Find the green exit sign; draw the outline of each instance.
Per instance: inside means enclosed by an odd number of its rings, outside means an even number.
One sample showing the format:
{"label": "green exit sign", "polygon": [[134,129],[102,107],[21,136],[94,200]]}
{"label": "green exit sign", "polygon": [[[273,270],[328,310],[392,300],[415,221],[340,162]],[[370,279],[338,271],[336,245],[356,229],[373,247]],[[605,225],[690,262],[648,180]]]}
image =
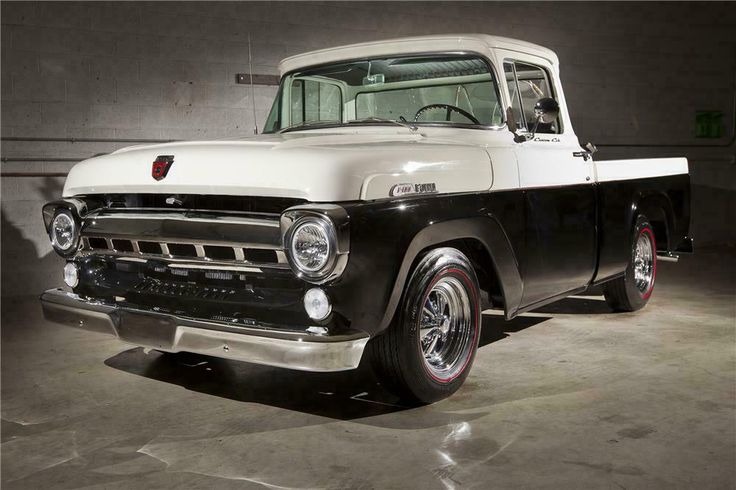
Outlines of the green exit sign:
{"label": "green exit sign", "polygon": [[708,138],[715,139],[723,137],[723,126],[722,122],[723,116],[723,111],[696,111],[696,126],[695,134],[696,138]]}

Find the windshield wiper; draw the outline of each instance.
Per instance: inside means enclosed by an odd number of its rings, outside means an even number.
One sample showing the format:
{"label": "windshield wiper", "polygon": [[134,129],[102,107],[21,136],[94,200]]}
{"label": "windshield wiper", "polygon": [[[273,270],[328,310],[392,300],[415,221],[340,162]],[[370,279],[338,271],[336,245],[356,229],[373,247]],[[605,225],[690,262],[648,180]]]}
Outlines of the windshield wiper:
{"label": "windshield wiper", "polygon": [[312,127],[335,126],[340,126],[342,123],[336,120],[328,120],[324,121],[305,121],[280,129],[277,133],[279,134],[298,129],[304,129]]}
{"label": "windshield wiper", "polygon": [[413,132],[417,131],[418,127],[416,125],[408,123],[404,117],[402,116],[400,121],[387,118],[371,117],[353,120],[347,121],[346,125],[347,124],[357,124],[374,122],[383,123],[389,123],[397,125],[408,129]]}

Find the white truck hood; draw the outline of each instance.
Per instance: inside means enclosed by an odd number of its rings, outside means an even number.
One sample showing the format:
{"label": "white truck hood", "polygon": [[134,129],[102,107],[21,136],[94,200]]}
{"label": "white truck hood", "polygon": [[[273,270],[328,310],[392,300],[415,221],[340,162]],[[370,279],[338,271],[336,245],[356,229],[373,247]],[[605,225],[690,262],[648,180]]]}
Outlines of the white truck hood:
{"label": "white truck hood", "polygon": [[[492,171],[488,153],[482,148],[413,133],[401,128],[389,131],[385,128],[355,131],[349,132],[317,130],[236,140],[182,142],[124,148],[113,153],[83,161],[73,167],[67,178],[63,193],[64,197],[87,194],[114,193],[199,194],[286,197],[299,198],[314,202],[329,202],[388,198],[393,187],[399,184],[431,184],[418,189],[426,191],[435,188],[438,193],[465,192],[487,190],[492,186]],[[171,155],[175,159],[165,178],[158,181],[152,177],[152,163],[160,155]]]}

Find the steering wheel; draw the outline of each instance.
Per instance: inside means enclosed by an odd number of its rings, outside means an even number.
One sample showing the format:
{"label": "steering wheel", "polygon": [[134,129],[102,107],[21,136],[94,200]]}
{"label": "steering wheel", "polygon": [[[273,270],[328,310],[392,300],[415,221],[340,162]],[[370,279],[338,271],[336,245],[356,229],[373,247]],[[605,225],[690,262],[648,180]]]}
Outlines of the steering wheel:
{"label": "steering wheel", "polygon": [[425,112],[432,109],[440,108],[444,108],[447,110],[446,117],[446,121],[450,121],[451,112],[456,112],[465,117],[475,124],[479,125],[481,124],[479,120],[471,114],[464,110],[458,107],[448,104],[444,104],[440,103],[438,104],[431,104],[423,107],[419,109],[416,113],[414,118],[414,122],[417,122],[420,116]]}

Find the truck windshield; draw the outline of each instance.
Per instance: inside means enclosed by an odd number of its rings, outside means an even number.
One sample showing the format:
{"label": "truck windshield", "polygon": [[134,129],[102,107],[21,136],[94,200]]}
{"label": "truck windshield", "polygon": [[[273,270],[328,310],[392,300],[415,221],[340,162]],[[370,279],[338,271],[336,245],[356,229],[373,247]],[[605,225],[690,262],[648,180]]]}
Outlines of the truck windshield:
{"label": "truck windshield", "polygon": [[412,125],[447,125],[465,127],[500,126],[503,122],[503,112],[496,81],[486,61],[478,56],[451,55],[433,56],[419,56],[379,58],[326,65],[291,73],[284,77],[266,123],[264,133],[301,129],[312,129],[347,125],[408,123]]}

